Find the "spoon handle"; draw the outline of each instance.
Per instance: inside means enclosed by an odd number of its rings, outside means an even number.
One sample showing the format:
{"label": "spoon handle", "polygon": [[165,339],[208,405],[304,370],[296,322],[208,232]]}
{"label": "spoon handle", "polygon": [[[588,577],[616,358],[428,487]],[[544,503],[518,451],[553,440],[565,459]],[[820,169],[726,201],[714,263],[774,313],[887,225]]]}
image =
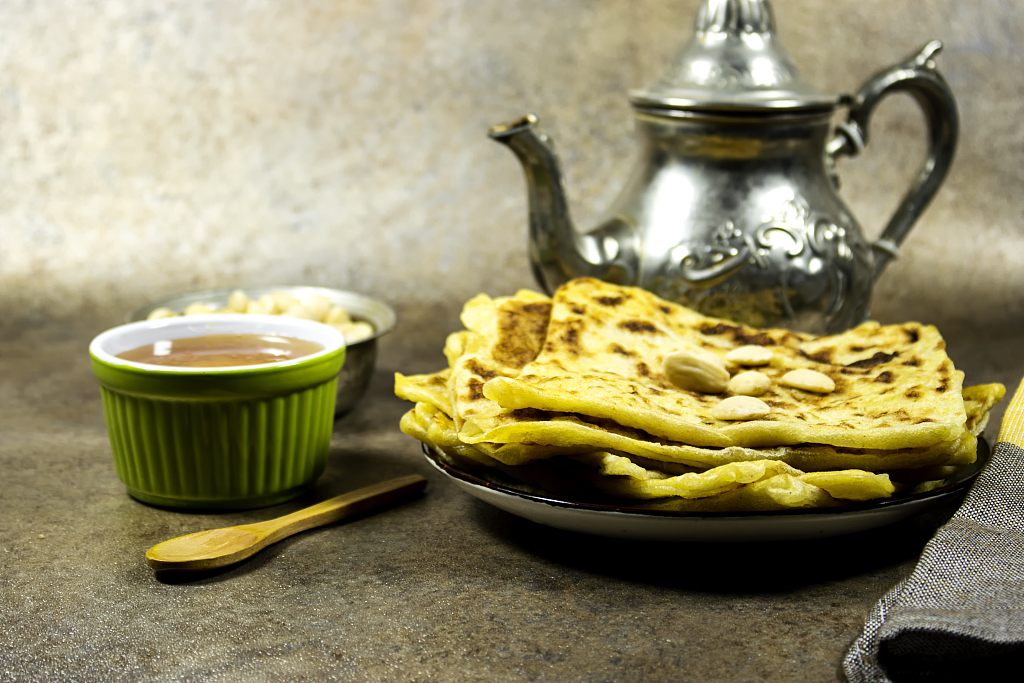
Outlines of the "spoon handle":
{"label": "spoon handle", "polygon": [[393,503],[422,491],[426,485],[426,480],[418,475],[411,475],[374,484],[330,499],[278,518],[237,527],[253,532],[260,536],[264,546],[305,530],[330,523]]}
{"label": "spoon handle", "polygon": [[243,560],[269,545],[299,532],[394,503],[420,492],[426,487],[426,479],[417,475],[410,475],[369,486],[335,497],[288,515],[262,522],[197,532],[165,541],[149,549],[146,554],[147,563],[155,570],[194,571],[223,567]]}

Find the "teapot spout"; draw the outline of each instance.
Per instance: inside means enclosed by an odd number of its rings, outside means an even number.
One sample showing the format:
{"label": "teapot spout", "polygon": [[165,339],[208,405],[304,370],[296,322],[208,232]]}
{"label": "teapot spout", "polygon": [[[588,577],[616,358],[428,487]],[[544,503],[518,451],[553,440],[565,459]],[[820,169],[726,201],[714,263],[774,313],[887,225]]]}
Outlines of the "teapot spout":
{"label": "teapot spout", "polygon": [[513,122],[492,127],[488,133],[491,138],[506,145],[520,160],[526,177],[529,201],[529,251],[532,269],[537,282],[550,294],[565,282],[575,277],[592,277],[624,285],[635,284],[637,268],[637,252],[634,247],[636,228],[625,219],[613,218],[588,234],[580,234],[574,227],[569,211],[559,162],[550,140],[538,127],[536,116],[529,114]]}

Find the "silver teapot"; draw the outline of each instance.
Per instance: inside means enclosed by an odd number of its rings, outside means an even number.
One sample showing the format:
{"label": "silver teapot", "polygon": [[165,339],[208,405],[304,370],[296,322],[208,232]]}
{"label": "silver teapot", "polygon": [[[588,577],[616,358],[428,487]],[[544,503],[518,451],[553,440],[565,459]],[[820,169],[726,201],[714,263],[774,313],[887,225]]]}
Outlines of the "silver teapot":
{"label": "silver teapot", "polygon": [[[823,95],[800,77],[776,37],[772,12],[767,0],[706,0],[698,14],[694,39],[678,55],[667,73],[649,89],[629,93],[641,145],[638,162],[620,195],[597,227],[583,235],[575,229],[569,214],[559,162],[550,141],[532,115],[490,129],[490,137],[507,145],[523,164],[529,192],[530,256],[535,278],[549,294],[572,277],[589,276],[624,285],[636,285],[704,313],[763,327],[783,327],[817,333],[839,332],[867,319],[872,287],[943,180],[953,159],[958,133],[958,114],[954,96],[932,60],[942,45],[934,40],[906,61],[876,74],[853,96]],[[896,90],[911,94],[924,111],[930,142],[925,165],[879,238],[869,242],[837,191],[836,158],[857,155],[868,142],[870,116],[881,99]],[[846,108],[845,122],[832,126],[833,114]]]}

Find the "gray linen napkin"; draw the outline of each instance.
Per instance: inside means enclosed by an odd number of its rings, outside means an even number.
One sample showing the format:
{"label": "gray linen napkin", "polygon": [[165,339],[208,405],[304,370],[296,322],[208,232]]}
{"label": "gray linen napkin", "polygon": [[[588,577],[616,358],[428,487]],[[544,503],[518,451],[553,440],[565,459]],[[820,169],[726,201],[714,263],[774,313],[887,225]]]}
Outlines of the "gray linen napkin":
{"label": "gray linen napkin", "polygon": [[843,670],[851,683],[904,683],[922,681],[1024,680],[1024,381],[1007,409],[991,460],[977,478],[960,509],[927,544],[913,573],[888,592],[868,615],[865,628],[843,660]]}

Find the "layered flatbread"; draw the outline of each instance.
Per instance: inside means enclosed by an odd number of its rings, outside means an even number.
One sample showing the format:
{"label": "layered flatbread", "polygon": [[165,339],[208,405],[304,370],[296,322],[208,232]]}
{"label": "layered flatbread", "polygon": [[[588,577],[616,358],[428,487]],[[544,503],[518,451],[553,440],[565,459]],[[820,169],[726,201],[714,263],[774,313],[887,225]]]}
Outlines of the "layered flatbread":
{"label": "layered flatbread", "polygon": [[[702,315],[637,288],[622,287],[590,279],[574,279],[559,289],[554,296],[548,332],[542,352],[515,377],[497,377],[484,385],[483,395],[509,410],[527,409],[574,413],[613,421],[669,440],[699,446],[720,447],[737,446],[758,447],[810,443],[853,448],[894,449],[932,446],[941,442],[954,443],[964,433],[966,417],[962,395],[963,373],[956,370],[945,352],[945,343],[934,327],[912,323],[884,326],[871,322],[839,335],[819,337],[783,330],[759,330]],[[745,344],[769,348],[775,357],[768,366],[758,369],[773,379],[769,392],[760,398],[772,408],[766,419],[727,423],[712,416],[712,409],[723,397],[676,388],[662,370],[666,354],[693,347],[720,355]],[[829,376],[837,385],[830,394],[818,394],[784,386],[777,381],[784,373],[803,367]],[[488,424],[478,424],[480,441],[497,441]]]}
{"label": "layered flatbread", "polygon": [[695,511],[759,511],[814,507],[830,507],[858,501],[889,497],[896,488],[887,475],[854,470],[806,473],[779,461],[763,460],[731,463],[701,471],[674,471],[671,465],[632,459],[605,452],[591,452],[559,456],[518,466],[510,466],[489,457],[474,446],[461,442],[449,417],[429,404],[420,403],[402,418],[401,429],[428,445],[442,457],[464,469],[485,471],[485,477],[499,473],[508,477],[504,484],[540,495],[559,494],[578,500],[605,501],[601,496],[631,500],[637,505]]}
{"label": "layered flatbread", "polygon": [[[629,498],[709,498],[670,492],[675,482],[696,481],[707,472],[765,471],[764,477],[742,483],[751,490],[727,505],[767,505],[771,496],[750,497],[754,491],[824,491],[829,501],[886,495],[890,472],[900,488],[947,476],[976,458],[977,438],[1005,390],[998,384],[962,388],[963,377],[945,354],[945,345],[936,328],[915,323],[887,327],[870,322],[842,334],[820,337],[783,330],[761,330],[707,317],[639,290],[581,278],[562,286],[552,299],[525,289],[510,297],[476,296],[465,305],[461,319],[467,329],[449,335],[444,350],[450,366],[432,375],[396,376],[395,394],[417,405],[402,419],[402,430],[454,457],[522,478],[541,477],[550,488],[584,480],[594,489]],[[662,368],[666,354],[692,348],[724,357],[730,350],[751,345],[770,350],[771,362],[758,369],[772,380],[762,399],[772,407],[768,418],[736,422],[716,419],[710,409],[727,395],[684,390],[670,383]],[[823,395],[782,385],[783,373],[801,368],[814,369],[833,379],[836,390]],[[727,501],[736,497],[729,488],[709,496]],[[831,504],[815,492],[813,505]],[[609,463],[636,476],[612,473]],[[705,501],[695,509],[722,509]],[[732,372],[743,369],[726,360]]]}

